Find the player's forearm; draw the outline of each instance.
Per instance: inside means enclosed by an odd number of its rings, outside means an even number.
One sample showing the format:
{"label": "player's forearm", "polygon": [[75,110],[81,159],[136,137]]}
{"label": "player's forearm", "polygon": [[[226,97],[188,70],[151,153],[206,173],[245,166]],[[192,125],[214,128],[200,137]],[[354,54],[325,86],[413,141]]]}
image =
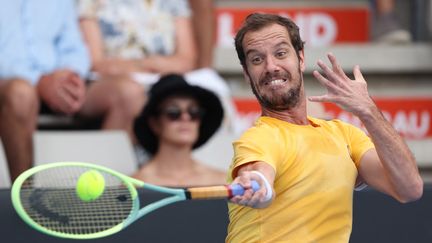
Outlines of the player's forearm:
{"label": "player's forearm", "polygon": [[418,171],[418,170],[414,156],[405,142],[397,132],[385,118],[376,106],[372,106],[359,117],[365,126],[370,135],[383,166],[387,172],[387,176],[394,188],[395,195],[400,201],[405,202],[416,200],[421,197],[423,190],[423,183]]}

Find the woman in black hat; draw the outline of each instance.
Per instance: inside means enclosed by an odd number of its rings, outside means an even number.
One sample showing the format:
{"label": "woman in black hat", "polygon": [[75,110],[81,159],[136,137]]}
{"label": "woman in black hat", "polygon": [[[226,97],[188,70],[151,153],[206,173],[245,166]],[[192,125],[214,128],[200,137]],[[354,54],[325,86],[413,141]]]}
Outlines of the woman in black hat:
{"label": "woman in black hat", "polygon": [[179,187],[194,186],[200,186],[225,183],[225,173],[198,162],[192,157],[192,151],[205,143],[217,130],[221,124],[223,117],[223,108],[217,96],[208,90],[195,86],[189,85],[182,76],[171,74],[162,77],[157,83],[153,85],[149,93],[149,100],[134,125],[135,134],[143,148],[153,157],[134,174],[135,178],[158,185]]}

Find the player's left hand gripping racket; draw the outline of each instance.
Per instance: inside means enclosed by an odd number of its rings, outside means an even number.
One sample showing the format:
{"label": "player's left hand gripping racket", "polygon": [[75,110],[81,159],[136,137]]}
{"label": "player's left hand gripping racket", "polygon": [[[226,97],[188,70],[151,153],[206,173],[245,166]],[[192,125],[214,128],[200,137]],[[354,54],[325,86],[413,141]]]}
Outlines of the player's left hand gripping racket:
{"label": "player's left hand gripping racket", "polygon": [[[79,239],[88,239],[102,237],[113,234],[120,231],[139,218],[159,208],[172,203],[185,200],[229,198],[236,195],[242,195],[245,190],[239,185],[226,185],[206,187],[198,187],[182,189],[170,188],[152,185],[129,177],[107,168],[97,165],[79,162],[61,162],[42,165],[31,168],[20,175],[13,184],[11,191],[12,203],[17,212],[25,222],[41,232],[57,237]],[[105,179],[105,189],[102,195],[93,201],[82,201],[77,195],[75,188],[80,175],[89,170],[97,170]],[[140,208],[137,187],[168,194],[169,196]],[[259,189],[258,183],[253,180],[252,187],[254,191]]]}

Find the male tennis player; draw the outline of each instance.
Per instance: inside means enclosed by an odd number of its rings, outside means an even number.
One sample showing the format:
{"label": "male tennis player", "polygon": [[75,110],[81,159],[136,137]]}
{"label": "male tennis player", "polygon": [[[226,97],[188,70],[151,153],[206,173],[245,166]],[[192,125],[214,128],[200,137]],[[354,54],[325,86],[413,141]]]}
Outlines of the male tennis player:
{"label": "male tennis player", "polygon": [[327,94],[308,98],[314,102],[332,102],[355,115],[362,121],[370,136],[353,126],[337,120],[327,121],[307,116],[303,77],[303,73],[305,69],[304,44],[299,35],[299,29],[290,19],[276,15],[264,14],[253,14],[248,16],[235,38],[235,44],[245,77],[261,106],[262,114],[253,127],[246,131],[234,144],[235,153],[230,172],[233,181],[250,189],[252,178],[260,183],[261,189],[255,193],[248,189],[244,195],[232,198],[229,208],[230,222],[226,242],[348,242],[352,226],[352,212],[353,188],[366,184],[393,197],[400,202],[407,202],[419,199],[423,191],[423,183],[418,171],[414,157],[403,140],[385,119],[369,95],[366,84],[358,65],[353,68],[354,80],[347,77],[332,54],[328,54],[331,68],[319,59],[318,64],[323,74],[317,71],[313,72],[314,76],[327,90]]}

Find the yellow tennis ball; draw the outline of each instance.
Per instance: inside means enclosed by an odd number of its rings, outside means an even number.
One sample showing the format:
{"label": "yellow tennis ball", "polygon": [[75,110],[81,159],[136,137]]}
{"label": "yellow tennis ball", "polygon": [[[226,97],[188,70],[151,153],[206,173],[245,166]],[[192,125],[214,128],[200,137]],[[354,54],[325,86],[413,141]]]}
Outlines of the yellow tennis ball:
{"label": "yellow tennis ball", "polygon": [[80,175],[76,185],[76,193],[79,198],[83,201],[87,202],[95,200],[100,197],[103,193],[105,188],[105,182],[104,178],[102,174],[95,170],[89,170]]}

